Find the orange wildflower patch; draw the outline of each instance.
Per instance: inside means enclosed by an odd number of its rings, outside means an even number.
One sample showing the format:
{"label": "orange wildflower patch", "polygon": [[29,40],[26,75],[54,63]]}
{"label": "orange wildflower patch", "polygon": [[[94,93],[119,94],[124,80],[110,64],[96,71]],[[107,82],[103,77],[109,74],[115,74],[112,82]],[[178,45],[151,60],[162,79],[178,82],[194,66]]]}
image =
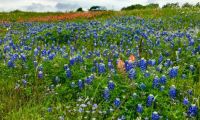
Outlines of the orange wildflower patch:
{"label": "orange wildflower patch", "polygon": [[60,15],[52,15],[41,17],[42,16],[37,17],[33,17],[28,19],[29,20],[20,19],[17,21],[22,22],[26,21],[31,22],[49,22],[56,21],[67,20],[71,20],[79,18],[84,18],[88,19],[89,18],[93,18],[100,15],[104,14],[106,12],[81,12],[79,13],[64,13]]}

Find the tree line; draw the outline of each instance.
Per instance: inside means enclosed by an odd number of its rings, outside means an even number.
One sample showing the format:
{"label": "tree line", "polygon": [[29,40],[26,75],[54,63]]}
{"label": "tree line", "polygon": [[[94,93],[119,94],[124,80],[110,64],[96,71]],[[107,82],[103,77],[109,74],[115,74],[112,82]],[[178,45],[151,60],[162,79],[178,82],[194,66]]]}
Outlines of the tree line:
{"label": "tree line", "polygon": [[[156,9],[159,8],[159,4],[156,4],[152,3],[145,6],[140,4],[138,4],[133,5],[126,7],[124,7],[120,10],[127,10],[142,9],[150,9],[148,8],[152,9]],[[180,7],[179,3],[168,3],[162,6],[163,10],[165,8],[189,8],[196,7],[200,8],[200,2],[199,2],[195,5],[193,5],[189,3],[186,3],[181,6]]]}

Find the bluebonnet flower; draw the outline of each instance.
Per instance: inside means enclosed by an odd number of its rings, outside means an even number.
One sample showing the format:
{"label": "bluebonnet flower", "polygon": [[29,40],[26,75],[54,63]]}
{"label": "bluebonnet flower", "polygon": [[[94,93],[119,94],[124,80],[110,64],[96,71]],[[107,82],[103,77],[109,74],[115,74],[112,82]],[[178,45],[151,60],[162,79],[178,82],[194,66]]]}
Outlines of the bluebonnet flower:
{"label": "bluebonnet flower", "polygon": [[160,88],[160,91],[164,91],[165,86],[162,85]]}
{"label": "bluebonnet flower", "polygon": [[147,99],[146,103],[147,107],[150,107],[154,101],[154,96],[151,94],[150,94]]}
{"label": "bluebonnet flower", "polygon": [[66,76],[67,78],[71,78],[72,76],[71,70],[68,68],[66,71]]}
{"label": "bluebonnet flower", "polygon": [[95,79],[94,73],[93,75],[92,73],[89,77],[92,79]]}
{"label": "bluebonnet flower", "polygon": [[140,87],[142,90],[146,89],[146,86],[143,82],[142,84],[141,82]]}
{"label": "bluebonnet flower", "polygon": [[116,120],[126,120],[126,117],[123,115]]}
{"label": "bluebonnet flower", "polygon": [[178,67],[172,67],[174,68],[170,68],[169,73],[168,73],[170,77],[171,78],[175,78],[178,74]]}
{"label": "bluebonnet flower", "polygon": [[103,92],[103,98],[107,100],[109,99],[110,95],[110,90],[106,87]]}
{"label": "bluebonnet flower", "polygon": [[181,48],[178,48],[178,52],[179,54],[183,51],[182,50]]}
{"label": "bluebonnet flower", "polygon": [[145,77],[149,77],[150,75],[149,71],[145,71],[144,75]]}
{"label": "bluebonnet flower", "polygon": [[4,49],[4,53],[11,51],[10,50],[10,46],[5,46]]}
{"label": "bluebonnet flower", "polygon": [[121,103],[121,102],[119,98],[116,98],[114,101],[114,103],[115,107],[119,107]]}
{"label": "bluebonnet flower", "polygon": [[198,107],[194,104],[192,104],[188,109],[188,113],[187,111],[188,116],[193,117],[198,115]]}
{"label": "bluebonnet flower", "polygon": [[184,98],[183,103],[184,105],[188,105],[189,103],[189,102],[188,98]]}
{"label": "bluebonnet flower", "polygon": [[172,85],[170,88],[169,92],[169,96],[174,99],[176,96],[176,89],[175,85]]}
{"label": "bluebonnet flower", "polygon": [[160,40],[158,38],[156,41],[156,46],[159,46],[160,44]]}
{"label": "bluebonnet flower", "polygon": [[108,87],[111,91],[112,90],[115,88],[115,85],[113,81],[109,81],[108,83]]}
{"label": "bluebonnet flower", "polygon": [[50,59],[48,60],[53,60],[54,56],[55,58],[55,53],[50,53],[48,57]]}
{"label": "bluebonnet flower", "polygon": [[66,71],[69,67],[67,64],[64,64],[64,68]]}
{"label": "bluebonnet flower", "polygon": [[190,95],[192,95],[193,94],[192,89],[190,89],[186,92]]}
{"label": "bluebonnet flower", "polygon": [[83,89],[84,85],[83,81],[81,79],[80,81],[79,79],[78,84],[79,89]]}
{"label": "bluebonnet flower", "polygon": [[132,80],[136,78],[136,73],[135,69],[132,68],[129,72],[129,73],[128,77]]}
{"label": "bluebonnet flower", "polygon": [[37,71],[43,71],[43,68],[41,64],[40,67],[39,65],[37,69],[39,70]]}
{"label": "bluebonnet flower", "polygon": [[86,77],[85,82],[87,84],[91,84],[92,83],[92,79],[90,77]]}
{"label": "bluebonnet flower", "polygon": [[153,60],[148,60],[148,64],[152,66],[154,66],[156,63],[155,59],[151,59]]}
{"label": "bluebonnet flower", "polygon": [[159,86],[159,77],[157,76],[156,75],[153,81],[152,87],[154,88],[158,88]]}
{"label": "bluebonnet flower", "polygon": [[11,60],[14,61],[19,57],[17,53],[16,52],[13,56],[12,54]]}
{"label": "bluebonnet flower", "polygon": [[160,79],[160,83],[162,84],[166,84],[166,76],[164,75],[162,75]]}
{"label": "bluebonnet flower", "polygon": [[158,64],[159,64],[163,61],[163,57],[161,53],[158,59]]}
{"label": "bluebonnet flower", "polygon": [[125,63],[125,67],[126,71],[128,71],[134,68],[133,62],[131,61],[126,60]]}
{"label": "bluebonnet flower", "polygon": [[37,61],[34,61],[34,67],[37,67],[38,63]]}
{"label": "bluebonnet flower", "polygon": [[138,93],[133,93],[132,96],[135,100],[136,99],[138,95],[136,94]]}
{"label": "bluebonnet flower", "polygon": [[143,106],[140,104],[138,104],[137,107],[137,111],[138,113],[142,113],[143,111]]}
{"label": "bluebonnet flower", "polygon": [[93,110],[97,109],[98,107],[98,105],[97,104],[93,104],[92,109]]}
{"label": "bluebonnet flower", "polygon": [[106,70],[105,65],[106,64],[100,63],[98,66],[98,70],[99,74],[105,73]]}
{"label": "bluebonnet flower", "polygon": [[160,118],[159,114],[157,112],[153,112],[151,117],[152,119],[153,120],[159,120]]}
{"label": "bluebonnet flower", "polygon": [[38,78],[41,79],[43,78],[43,73],[44,72],[40,71],[38,73]]}
{"label": "bluebonnet flower", "polygon": [[7,64],[9,66],[7,67],[13,68],[14,66],[14,62],[11,60],[9,60]]}
{"label": "bluebonnet flower", "polygon": [[26,61],[26,55],[23,53],[21,53],[21,59],[24,61]]}
{"label": "bluebonnet flower", "polygon": [[73,89],[76,85],[75,84],[75,82],[71,82],[71,84],[70,84]]}
{"label": "bluebonnet flower", "polygon": [[47,109],[48,112],[52,112],[52,107],[48,107],[48,111]]}
{"label": "bluebonnet flower", "polygon": [[186,74],[182,74],[181,78],[184,79],[186,79]]}
{"label": "bluebonnet flower", "polygon": [[35,48],[34,51],[34,56],[37,56],[38,54],[39,53],[37,48]]}
{"label": "bluebonnet flower", "polygon": [[195,39],[190,39],[189,42],[189,46],[193,46],[195,41],[193,40]]}
{"label": "bluebonnet flower", "polygon": [[43,51],[42,49],[41,55],[44,56],[46,55],[46,49],[44,49]]}
{"label": "bluebonnet flower", "polygon": [[160,66],[159,64],[156,68],[156,71],[162,72],[162,67],[163,67],[161,63]]}
{"label": "bluebonnet flower", "polygon": [[190,65],[190,67],[189,67],[192,72],[196,71],[195,70],[195,69],[194,65]]}
{"label": "bluebonnet flower", "polygon": [[168,58],[164,64],[165,67],[169,67],[171,64],[171,60],[169,59]]}
{"label": "bluebonnet flower", "polygon": [[22,83],[25,87],[27,85],[27,81],[24,79],[23,78]]}
{"label": "bluebonnet flower", "polygon": [[56,84],[60,82],[60,78],[57,76],[56,76],[54,81]]}
{"label": "bluebonnet flower", "polygon": [[114,67],[114,66],[110,60],[108,63],[108,67],[110,70],[115,68]]}
{"label": "bluebonnet flower", "polygon": [[75,58],[70,58],[70,62],[69,60],[70,63],[68,64],[73,65],[75,64]]}
{"label": "bluebonnet flower", "polygon": [[147,69],[147,61],[143,58],[142,58],[139,63],[140,68],[143,72],[144,71]]}

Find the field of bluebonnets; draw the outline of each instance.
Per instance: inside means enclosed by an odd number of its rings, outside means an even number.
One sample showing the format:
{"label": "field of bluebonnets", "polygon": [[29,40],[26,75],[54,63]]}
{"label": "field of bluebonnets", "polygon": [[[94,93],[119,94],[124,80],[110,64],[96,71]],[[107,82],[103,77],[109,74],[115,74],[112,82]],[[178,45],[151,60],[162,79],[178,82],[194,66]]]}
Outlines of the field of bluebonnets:
{"label": "field of bluebonnets", "polygon": [[96,19],[86,19],[66,21],[48,22],[5,22],[0,24],[1,31],[0,36],[0,119],[50,119],[60,120],[69,119],[131,119],[168,120],[200,119],[200,114],[199,110],[200,106],[200,54],[200,9],[180,9],[178,10],[164,10],[156,11],[146,10],[112,13],[105,17],[101,16]]}

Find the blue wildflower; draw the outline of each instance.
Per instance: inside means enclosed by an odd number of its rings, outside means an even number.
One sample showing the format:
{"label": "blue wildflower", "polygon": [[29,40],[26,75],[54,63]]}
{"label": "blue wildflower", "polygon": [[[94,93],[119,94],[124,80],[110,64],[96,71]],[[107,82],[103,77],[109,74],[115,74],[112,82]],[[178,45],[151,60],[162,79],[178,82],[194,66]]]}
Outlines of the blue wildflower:
{"label": "blue wildflower", "polygon": [[143,58],[142,58],[139,63],[140,68],[143,72],[144,71],[147,69],[147,63],[145,59]]}
{"label": "blue wildflower", "polygon": [[169,96],[174,99],[176,96],[176,88],[173,84],[170,88],[169,92]]}
{"label": "blue wildflower", "polygon": [[68,64],[73,65],[75,64],[75,58],[71,58],[69,62],[71,62]]}
{"label": "blue wildflower", "polygon": [[79,89],[83,89],[84,85],[83,81],[81,79],[80,81],[79,79],[78,84]]}
{"label": "blue wildflower", "polygon": [[98,70],[99,74],[105,73],[106,70],[105,65],[106,64],[100,63],[98,66]]}
{"label": "blue wildflower", "polygon": [[113,66],[112,62],[109,61],[108,64],[108,68],[111,69],[109,70],[114,69],[114,64]]}
{"label": "blue wildflower", "polygon": [[157,112],[153,112],[151,117],[152,119],[153,120],[159,120],[160,118],[159,114]]}
{"label": "blue wildflower", "polygon": [[132,68],[129,72],[129,73],[128,77],[132,80],[136,78],[136,73],[135,69]]}
{"label": "blue wildflower", "polygon": [[158,59],[158,64],[159,64],[163,61],[163,57],[161,53]]}
{"label": "blue wildflower", "polygon": [[110,96],[110,92],[108,88],[106,87],[104,90],[103,94],[103,98],[107,100],[108,100]]}
{"label": "blue wildflower", "polygon": [[189,102],[188,98],[184,98],[183,103],[184,105],[188,105],[189,103]]}
{"label": "blue wildflower", "polygon": [[26,61],[26,55],[23,53],[21,53],[21,59],[24,61]]}
{"label": "blue wildflower", "polygon": [[144,75],[146,78],[150,76],[150,73],[147,71],[145,71]]}
{"label": "blue wildflower", "polygon": [[22,83],[25,87],[27,85],[27,81],[24,79],[23,78]]}
{"label": "blue wildflower", "polygon": [[150,107],[154,101],[154,96],[151,94],[150,94],[147,99],[146,103],[147,107]]}
{"label": "blue wildflower", "polygon": [[71,70],[69,68],[66,70],[66,74],[67,78],[71,78],[72,76]]}
{"label": "blue wildflower", "polygon": [[147,86],[143,83],[142,84],[141,82],[140,87],[143,91],[146,87]]}
{"label": "blue wildflower", "polygon": [[75,86],[75,82],[71,82],[71,87],[74,88]]}
{"label": "blue wildflower", "polygon": [[189,69],[190,67],[190,71],[194,72],[195,70],[195,69],[194,65],[190,65]]}
{"label": "blue wildflower", "polygon": [[162,85],[160,88],[160,91],[164,91],[165,86]]}
{"label": "blue wildflower", "polygon": [[43,73],[44,72],[40,71],[38,73],[38,78],[41,79],[43,78]]}
{"label": "blue wildflower", "polygon": [[140,104],[138,104],[137,107],[137,111],[138,113],[142,113],[143,111],[143,106]]}
{"label": "blue wildflower", "polygon": [[115,88],[115,85],[113,81],[109,81],[108,83],[108,87],[111,91],[112,90]]}
{"label": "blue wildflower", "polygon": [[162,84],[166,84],[166,77],[167,76],[163,75],[162,76],[160,79],[160,83]]}
{"label": "blue wildflower", "polygon": [[121,103],[121,102],[119,98],[116,98],[114,101],[114,103],[115,107],[119,107]]}
{"label": "blue wildflower", "polygon": [[86,85],[87,84],[91,84],[92,83],[92,79],[89,77],[88,76],[85,80]]}
{"label": "blue wildflower", "polygon": [[14,62],[11,60],[9,60],[7,65],[9,66],[7,67],[13,68],[14,66]]}
{"label": "blue wildflower", "polygon": [[188,113],[187,111],[188,116],[193,117],[198,115],[198,107],[194,104],[192,104],[188,109]]}
{"label": "blue wildflower", "polygon": [[153,81],[152,87],[154,88],[158,88],[159,86],[159,77],[157,76],[156,75]]}
{"label": "blue wildflower", "polygon": [[37,61],[34,61],[34,67],[37,67],[38,63]]}
{"label": "blue wildflower", "polygon": [[169,73],[170,78],[175,78],[178,74],[178,67],[174,67],[170,69],[168,75]]}

